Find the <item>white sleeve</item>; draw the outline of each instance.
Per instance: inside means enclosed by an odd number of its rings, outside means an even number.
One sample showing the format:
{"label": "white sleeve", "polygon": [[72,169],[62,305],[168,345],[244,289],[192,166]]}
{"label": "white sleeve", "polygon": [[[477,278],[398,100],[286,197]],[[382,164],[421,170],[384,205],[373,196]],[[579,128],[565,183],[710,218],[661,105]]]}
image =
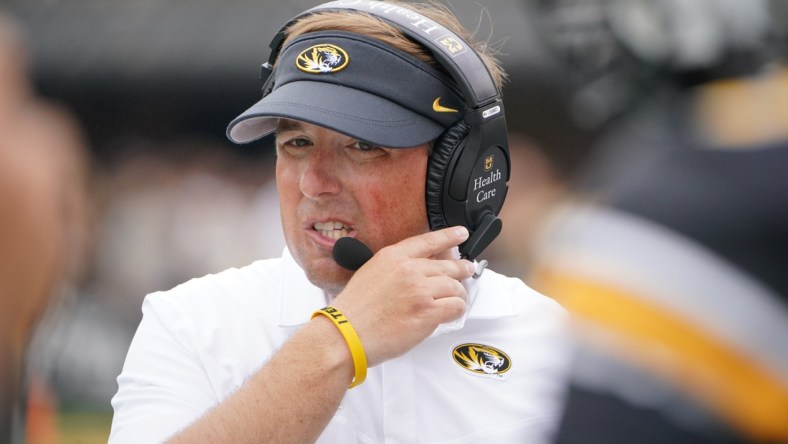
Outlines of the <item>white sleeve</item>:
{"label": "white sleeve", "polygon": [[117,380],[119,388],[112,400],[114,412],[109,442],[113,444],[130,443],[149,443],[162,442],[197,419],[218,402],[198,352],[191,347],[189,341],[190,322],[185,316],[180,315],[164,294],[152,294],[145,298],[142,309],[143,317],[130,346],[123,369]]}

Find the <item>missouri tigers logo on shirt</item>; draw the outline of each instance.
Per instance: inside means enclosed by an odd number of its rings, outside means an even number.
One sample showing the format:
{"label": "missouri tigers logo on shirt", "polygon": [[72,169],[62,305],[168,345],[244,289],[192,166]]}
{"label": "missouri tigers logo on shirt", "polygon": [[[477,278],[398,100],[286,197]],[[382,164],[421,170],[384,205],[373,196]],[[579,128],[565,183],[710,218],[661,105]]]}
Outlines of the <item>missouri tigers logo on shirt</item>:
{"label": "missouri tigers logo on shirt", "polygon": [[472,373],[483,376],[489,376],[502,377],[511,367],[511,360],[507,354],[499,349],[486,345],[475,343],[464,343],[455,347],[452,351],[452,357],[455,363],[464,369]]}
{"label": "missouri tigers logo on shirt", "polygon": [[319,74],[320,73],[332,73],[337,72],[345,68],[349,62],[349,57],[345,50],[335,45],[326,43],[324,44],[314,45],[306,49],[299,54],[296,60],[296,65],[299,70],[309,73]]}

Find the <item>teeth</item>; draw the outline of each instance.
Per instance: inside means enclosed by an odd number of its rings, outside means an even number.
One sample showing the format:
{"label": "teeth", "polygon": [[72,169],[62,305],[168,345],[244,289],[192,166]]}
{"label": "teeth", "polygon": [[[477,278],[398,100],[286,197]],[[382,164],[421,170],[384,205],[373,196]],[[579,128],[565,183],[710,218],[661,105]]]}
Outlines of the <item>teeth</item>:
{"label": "teeth", "polygon": [[351,228],[346,226],[342,223],[337,221],[329,221],[327,222],[318,222],[314,224],[314,229],[324,236],[330,238],[334,239],[338,239],[349,235]]}

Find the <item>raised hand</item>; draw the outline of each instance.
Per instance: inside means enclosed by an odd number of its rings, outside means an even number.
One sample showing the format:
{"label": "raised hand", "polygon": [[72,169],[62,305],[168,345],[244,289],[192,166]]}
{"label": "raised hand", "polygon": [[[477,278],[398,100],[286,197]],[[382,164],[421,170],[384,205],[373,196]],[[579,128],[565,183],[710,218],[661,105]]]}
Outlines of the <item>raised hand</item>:
{"label": "raised hand", "polygon": [[459,318],[466,310],[467,293],[460,281],[473,275],[474,267],[470,261],[452,258],[451,249],[467,239],[468,231],[463,227],[452,227],[412,237],[382,249],[360,268],[332,304],[348,318],[360,337],[370,367],[405,353],[430,335],[438,325]]}

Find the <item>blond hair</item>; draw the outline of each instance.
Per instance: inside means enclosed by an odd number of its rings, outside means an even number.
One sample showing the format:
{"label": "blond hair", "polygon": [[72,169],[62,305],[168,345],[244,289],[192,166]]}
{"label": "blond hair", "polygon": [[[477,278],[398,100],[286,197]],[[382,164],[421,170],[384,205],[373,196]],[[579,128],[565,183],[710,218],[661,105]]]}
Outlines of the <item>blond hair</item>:
{"label": "blond hair", "polygon": [[[337,30],[351,32],[368,36],[377,39],[390,46],[395,47],[438,69],[444,73],[448,73],[424,47],[407,36],[396,26],[380,18],[363,12],[353,11],[323,11],[300,18],[286,30],[287,36],[283,43],[283,47],[298,36],[317,31]],[[489,72],[498,90],[502,89],[506,76],[501,64],[495,57],[488,45],[484,42],[478,41],[463,27],[457,18],[446,6],[436,3],[407,3],[389,0],[388,3],[401,5],[422,15],[442,25],[456,34],[470,44],[479,55]]]}

